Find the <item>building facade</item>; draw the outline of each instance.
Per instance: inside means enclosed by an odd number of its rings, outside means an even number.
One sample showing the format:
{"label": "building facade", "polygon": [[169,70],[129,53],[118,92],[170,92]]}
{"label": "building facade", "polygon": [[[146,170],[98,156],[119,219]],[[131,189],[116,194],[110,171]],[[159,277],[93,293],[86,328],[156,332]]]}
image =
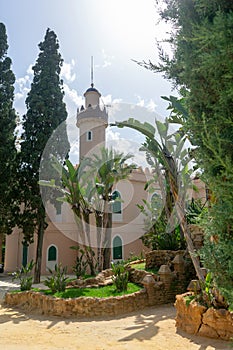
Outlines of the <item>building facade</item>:
{"label": "building facade", "polygon": [[[133,171],[128,179],[119,181],[115,186],[113,196],[121,200],[112,204],[112,216],[113,224],[111,238],[111,259],[114,261],[128,258],[132,255],[139,256],[149,250],[142,243],[140,238],[144,233],[144,216],[136,204],[142,205],[144,200],[149,200],[149,194],[144,189],[145,183],[153,176],[148,169],[137,168]],[[46,209],[48,226],[45,232],[43,246],[41,274],[48,274],[48,268],[54,269],[55,264],[62,263],[62,265],[68,267],[68,273],[72,273],[72,268],[75,263],[77,252],[69,247],[80,245],[78,229],[74,215],[70,207],[67,203],[63,203],[60,209],[56,209],[53,205],[48,204]],[[84,93],[85,101],[85,105],[80,108],[77,113],[77,126],[79,129],[79,143],[80,161],[86,156],[99,152],[100,147],[105,145],[106,128],[108,125],[108,114],[105,107],[100,108],[100,100],[101,94],[93,85]],[[35,237],[35,242],[27,246],[22,246],[23,234],[19,229],[15,228],[13,233],[6,237],[5,271],[11,272],[24,265],[36,257],[36,234]],[[94,222],[90,229],[90,234],[92,238],[92,247],[96,252],[96,230]],[[197,182],[200,192],[194,196],[205,198],[205,192],[204,185]]]}

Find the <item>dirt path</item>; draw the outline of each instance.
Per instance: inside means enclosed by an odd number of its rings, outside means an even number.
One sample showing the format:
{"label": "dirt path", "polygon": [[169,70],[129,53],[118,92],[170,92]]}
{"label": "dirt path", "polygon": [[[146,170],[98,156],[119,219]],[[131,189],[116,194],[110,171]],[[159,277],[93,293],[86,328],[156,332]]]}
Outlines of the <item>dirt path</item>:
{"label": "dirt path", "polygon": [[0,350],[73,350],[82,349],[106,350],[110,349],[115,350],[147,350],[151,349],[162,350],[224,350],[230,349],[230,344],[226,342],[214,340],[206,338],[198,337],[176,332],[174,317],[175,317],[175,308],[171,305],[150,308],[124,316],[113,318],[112,317],[89,319],[65,319],[57,317],[49,317],[23,312],[18,309],[7,308],[0,304]]}

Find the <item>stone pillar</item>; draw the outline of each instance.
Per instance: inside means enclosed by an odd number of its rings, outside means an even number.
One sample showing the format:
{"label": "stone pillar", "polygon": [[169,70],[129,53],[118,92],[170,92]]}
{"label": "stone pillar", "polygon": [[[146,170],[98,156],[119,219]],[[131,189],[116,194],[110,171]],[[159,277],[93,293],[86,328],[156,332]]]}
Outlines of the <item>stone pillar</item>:
{"label": "stone pillar", "polygon": [[161,266],[158,272],[160,280],[160,281],[164,283],[165,287],[165,289],[169,289],[172,281],[173,279],[173,275],[168,265],[161,265]]}
{"label": "stone pillar", "polygon": [[182,276],[185,272],[185,262],[181,254],[177,254],[173,260],[172,263],[174,266],[174,270],[178,275],[182,274]]}
{"label": "stone pillar", "polygon": [[155,304],[156,296],[155,280],[154,279],[151,275],[148,274],[143,278],[142,283],[146,289],[148,296],[148,305],[153,305]]}

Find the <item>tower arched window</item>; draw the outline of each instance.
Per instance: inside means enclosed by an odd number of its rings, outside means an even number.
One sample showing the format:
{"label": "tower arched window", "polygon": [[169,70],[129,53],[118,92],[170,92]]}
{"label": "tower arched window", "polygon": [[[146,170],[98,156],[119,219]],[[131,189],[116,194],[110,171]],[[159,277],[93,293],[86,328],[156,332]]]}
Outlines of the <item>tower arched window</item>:
{"label": "tower arched window", "polygon": [[113,255],[112,253],[113,260],[118,260],[123,258],[122,247],[122,241],[121,237],[117,235],[117,236],[114,237],[113,242]]}
{"label": "tower arched window", "polygon": [[87,131],[86,136],[86,140],[88,141],[92,141],[92,137],[93,137],[92,131]]}

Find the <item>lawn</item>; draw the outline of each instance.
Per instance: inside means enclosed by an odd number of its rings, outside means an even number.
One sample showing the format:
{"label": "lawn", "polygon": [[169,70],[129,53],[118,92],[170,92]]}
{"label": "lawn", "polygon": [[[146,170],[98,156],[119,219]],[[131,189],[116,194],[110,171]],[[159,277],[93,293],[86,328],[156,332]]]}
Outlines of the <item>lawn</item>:
{"label": "lawn", "polygon": [[47,295],[52,295],[56,297],[63,298],[67,298],[88,297],[94,297],[105,298],[115,296],[119,296],[127,294],[130,294],[141,290],[143,288],[142,287],[136,284],[129,282],[128,285],[127,291],[121,292],[116,292],[116,289],[114,285],[110,285],[101,287],[85,288],[79,288],[71,287],[73,288],[68,288],[63,292],[57,292],[54,294],[52,294],[51,290],[39,290],[42,292]]}
{"label": "lawn", "polygon": [[148,272],[150,272],[156,274],[158,273],[158,269],[156,268],[150,269],[146,269],[145,266],[145,262],[143,262],[139,263],[131,264],[131,267],[138,270],[144,270]]}

